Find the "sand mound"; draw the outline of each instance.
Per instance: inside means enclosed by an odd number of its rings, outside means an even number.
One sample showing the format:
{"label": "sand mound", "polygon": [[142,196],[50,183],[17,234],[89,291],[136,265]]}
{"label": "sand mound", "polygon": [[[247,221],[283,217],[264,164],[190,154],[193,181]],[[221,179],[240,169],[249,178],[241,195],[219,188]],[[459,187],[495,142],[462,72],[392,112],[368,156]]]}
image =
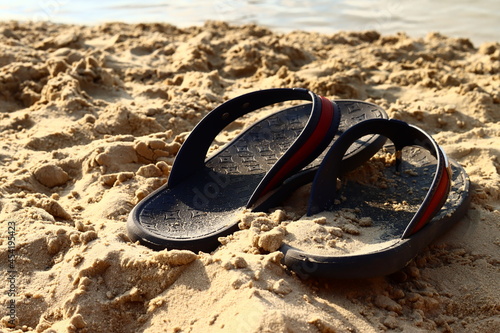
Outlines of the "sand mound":
{"label": "sand mound", "polygon": [[[500,202],[500,43],[491,43],[476,47],[465,39],[451,39],[434,33],[423,39],[412,39],[403,34],[384,37],[375,32],[323,34],[300,32],[278,34],[257,26],[236,27],[213,22],[201,27],[182,29],[163,24],[108,24],[91,27],[12,22],[0,24],[0,268],[4,288],[0,298],[2,331],[75,332],[369,332],[393,331],[494,332],[500,330],[499,288]],[[280,211],[267,215],[246,215],[238,233],[221,240],[224,244],[211,254],[172,250],[156,252],[128,240],[125,223],[132,206],[166,181],[174,158],[188,131],[210,110],[227,99],[252,90],[276,87],[305,87],[330,98],[358,98],[384,106],[391,117],[411,122],[432,134],[450,155],[464,166],[472,179],[472,206],[464,221],[394,276],[358,281],[308,280],[290,273],[280,264],[281,254],[275,251],[286,236],[286,224],[296,217]],[[246,124],[239,120],[216,144],[222,144]]]}

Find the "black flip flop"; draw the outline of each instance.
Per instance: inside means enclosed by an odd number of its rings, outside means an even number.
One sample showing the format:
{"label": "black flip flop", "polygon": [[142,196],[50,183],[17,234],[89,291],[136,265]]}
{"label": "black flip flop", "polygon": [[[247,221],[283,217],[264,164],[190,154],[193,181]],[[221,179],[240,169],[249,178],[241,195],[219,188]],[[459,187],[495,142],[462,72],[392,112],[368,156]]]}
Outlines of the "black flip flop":
{"label": "black flip flop", "polygon": [[[169,178],[168,183],[146,197],[131,211],[127,225],[130,238],[154,249],[174,248],[210,252],[219,245],[218,238],[238,230],[238,212],[244,208],[254,206],[257,200],[269,205],[269,200],[262,200],[263,196],[281,184],[283,180],[312,162],[331,142],[338,129],[340,118],[346,116],[341,125],[346,126],[368,118],[386,118],[385,112],[375,105],[361,102],[345,101],[338,104],[304,89],[269,89],[246,94],[224,103],[209,113],[193,130],[183,144],[175,159]],[[310,100],[312,104],[299,105],[275,113],[251,126],[212,156],[206,160],[207,152],[213,140],[228,124],[247,113],[272,104],[290,100]],[[352,161],[358,163],[360,159],[366,160],[384,144],[379,135],[371,135],[351,149]]]}
{"label": "black flip flop", "polygon": [[[357,212],[362,217],[370,217],[372,221],[372,228],[380,228],[380,233],[361,248],[344,253],[328,254],[328,248],[318,253],[308,253],[292,245],[293,240],[282,246],[280,250],[284,253],[284,263],[301,277],[348,278],[364,278],[388,275],[405,267],[417,254],[434,240],[448,230],[466,214],[470,202],[469,193],[470,181],[464,169],[455,162],[448,160],[444,152],[430,136],[419,128],[397,120],[373,119],[355,125],[349,129],[333,144],[316,173],[311,190],[308,208],[308,216],[316,216],[323,211],[338,212],[344,210]],[[345,185],[341,196],[336,193],[337,179],[342,170],[340,162],[344,154],[355,140],[365,135],[375,133],[385,136],[393,142],[396,155],[396,173],[390,168],[383,168],[384,178],[396,183],[384,189],[378,189],[350,181]],[[394,203],[403,202],[406,207],[417,207],[416,212],[409,209],[395,209],[387,205],[390,200]],[[365,229],[359,227],[358,231],[363,233]]]}

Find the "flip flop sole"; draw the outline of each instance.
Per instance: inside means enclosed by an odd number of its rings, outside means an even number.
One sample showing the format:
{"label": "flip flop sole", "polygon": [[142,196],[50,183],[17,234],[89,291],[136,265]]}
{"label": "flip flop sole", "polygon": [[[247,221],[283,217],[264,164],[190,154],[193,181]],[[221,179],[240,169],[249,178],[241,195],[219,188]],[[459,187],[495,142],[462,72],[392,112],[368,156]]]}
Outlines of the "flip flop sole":
{"label": "flip flop sole", "polygon": [[[238,212],[243,210],[254,190],[266,173],[291,145],[305,126],[310,113],[310,104],[304,104],[277,112],[254,124],[207,160],[204,168],[175,188],[161,187],[137,205],[130,214],[127,224],[130,238],[154,249],[172,248],[207,251],[211,251],[219,245],[218,238],[232,233],[238,230]],[[343,100],[336,103],[340,109],[343,128],[364,119],[387,118],[384,110],[374,104],[356,101]],[[351,164],[358,163],[367,159],[380,148],[386,140],[375,134],[358,141],[346,155],[351,159]],[[319,164],[319,160],[315,160],[312,165]]]}
{"label": "flip flop sole", "polygon": [[[435,158],[426,150],[414,147],[406,147],[403,151],[404,157],[400,172],[396,174],[394,167],[385,167],[379,177],[386,188],[378,188],[372,185],[361,184],[354,179],[349,180],[341,193],[335,206],[336,211],[346,210],[351,212],[355,211],[359,217],[371,217],[372,225],[367,228],[359,227],[359,233],[368,233],[374,237],[364,241],[356,248],[340,254],[324,254],[329,250],[320,250],[316,253],[308,248],[306,254],[291,242],[282,246],[281,251],[285,253],[284,263],[303,278],[311,276],[334,278],[366,278],[391,274],[403,268],[421,251],[433,241],[455,225],[467,212],[470,200],[469,195],[470,181],[464,169],[454,161],[450,161],[452,171],[451,188],[448,198],[438,214],[419,231],[407,238],[401,237],[409,221],[415,213],[422,201],[432,180],[432,173],[435,168]],[[373,228],[377,229],[375,233],[367,232]],[[353,234],[352,238],[359,237]]]}

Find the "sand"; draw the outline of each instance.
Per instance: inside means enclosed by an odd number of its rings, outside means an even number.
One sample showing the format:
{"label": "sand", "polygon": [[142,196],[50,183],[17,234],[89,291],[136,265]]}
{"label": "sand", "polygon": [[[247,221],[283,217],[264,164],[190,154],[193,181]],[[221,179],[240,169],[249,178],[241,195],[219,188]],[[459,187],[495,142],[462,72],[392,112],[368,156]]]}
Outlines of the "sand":
{"label": "sand", "polygon": [[[166,24],[107,24],[90,27],[52,24],[51,23],[0,23],[0,224],[1,332],[418,332],[498,332],[500,328],[500,210],[500,43],[473,45],[470,41],[433,34],[417,40],[403,34],[382,36],[376,32],[343,32],[331,35],[301,32],[278,34],[258,26],[233,26],[211,21],[204,26],[181,29]],[[208,111],[228,99],[253,90],[277,87],[303,87],[330,98],[355,98],[382,105],[391,117],[411,122],[429,132],[452,158],[464,166],[472,181],[472,207],[456,227],[422,253],[402,271],[387,277],[359,280],[333,280],[301,279],[280,264],[281,253],[277,251],[293,218],[280,209],[269,215],[246,214],[240,231],[221,240],[223,244],[211,254],[176,250],[155,252],[128,239],[125,220],[133,205],[166,182],[172,162],[187,133]],[[221,146],[255,116],[235,124],[215,142]]]}

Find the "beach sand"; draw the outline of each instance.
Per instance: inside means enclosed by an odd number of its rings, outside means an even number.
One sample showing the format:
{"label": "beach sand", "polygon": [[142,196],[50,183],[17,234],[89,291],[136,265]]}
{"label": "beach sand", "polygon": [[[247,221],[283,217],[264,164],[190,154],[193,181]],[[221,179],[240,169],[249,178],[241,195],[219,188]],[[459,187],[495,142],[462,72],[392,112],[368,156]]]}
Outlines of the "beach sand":
{"label": "beach sand", "polygon": [[[235,26],[209,21],[205,26],[180,29],[167,24],[108,24],[87,27],[46,23],[24,23],[0,23],[0,226],[1,332],[248,332],[500,332],[500,43],[473,45],[470,41],[431,34],[422,39],[413,39],[403,34],[382,36],[376,32],[342,32],[331,35],[301,32],[278,34],[258,26]],[[267,226],[261,234],[242,222],[242,230],[221,240],[224,244],[211,254],[174,250],[157,252],[129,241],[125,222],[133,205],[166,182],[173,159],[187,133],[207,112],[226,100],[246,92],[273,87],[303,87],[332,99],[344,98],[361,99],[383,106],[391,117],[410,122],[429,132],[451,157],[464,166],[471,178],[472,205],[466,216],[446,235],[438,240],[400,272],[387,277],[358,280],[301,279],[280,264],[281,252],[275,252],[284,228],[281,224],[289,218],[281,210],[261,218]],[[254,118],[236,122],[216,143],[222,145]]]}

